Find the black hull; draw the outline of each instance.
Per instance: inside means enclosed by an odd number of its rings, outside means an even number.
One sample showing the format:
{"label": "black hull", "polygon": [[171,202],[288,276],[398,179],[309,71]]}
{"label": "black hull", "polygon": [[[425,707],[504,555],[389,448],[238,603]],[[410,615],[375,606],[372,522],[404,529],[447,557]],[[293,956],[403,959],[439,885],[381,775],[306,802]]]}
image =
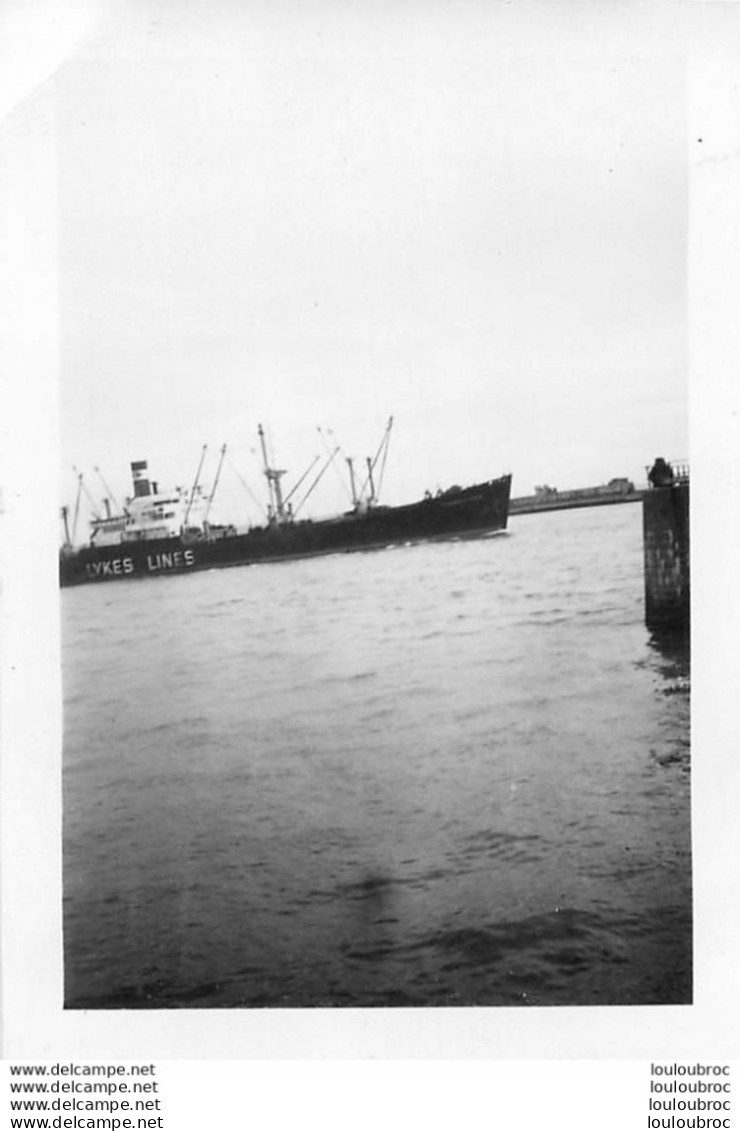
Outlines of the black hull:
{"label": "black hull", "polygon": [[361,515],[347,515],[331,520],[298,522],[276,527],[255,528],[244,534],[233,534],[209,539],[173,537],[163,539],[135,541],[98,547],[88,547],[60,554],[60,582],[62,586],[93,582],[157,576],[299,558],[345,551],[377,549],[400,543],[424,541],[506,530],[512,476],[508,476],[464,489],[452,489],[439,496],[401,507],[379,507]]}

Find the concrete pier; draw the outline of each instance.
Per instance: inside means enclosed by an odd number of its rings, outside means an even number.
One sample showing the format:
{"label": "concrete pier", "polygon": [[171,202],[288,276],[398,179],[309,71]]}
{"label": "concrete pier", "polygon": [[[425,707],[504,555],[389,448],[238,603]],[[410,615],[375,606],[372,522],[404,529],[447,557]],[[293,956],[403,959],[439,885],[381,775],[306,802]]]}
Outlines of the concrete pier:
{"label": "concrete pier", "polygon": [[688,624],[690,615],[689,508],[689,483],[684,481],[669,487],[659,487],[645,492],[643,500],[644,573],[645,579],[645,614],[648,625]]}

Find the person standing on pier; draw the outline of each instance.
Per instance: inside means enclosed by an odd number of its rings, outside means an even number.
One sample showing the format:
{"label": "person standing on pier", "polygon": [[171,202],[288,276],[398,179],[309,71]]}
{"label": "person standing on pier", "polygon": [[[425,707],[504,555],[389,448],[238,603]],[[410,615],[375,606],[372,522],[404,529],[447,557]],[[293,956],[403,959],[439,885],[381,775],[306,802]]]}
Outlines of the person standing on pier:
{"label": "person standing on pier", "polygon": [[663,457],[657,457],[648,475],[648,480],[653,488],[661,487],[672,486],[674,482],[674,475],[672,467],[665,461]]}

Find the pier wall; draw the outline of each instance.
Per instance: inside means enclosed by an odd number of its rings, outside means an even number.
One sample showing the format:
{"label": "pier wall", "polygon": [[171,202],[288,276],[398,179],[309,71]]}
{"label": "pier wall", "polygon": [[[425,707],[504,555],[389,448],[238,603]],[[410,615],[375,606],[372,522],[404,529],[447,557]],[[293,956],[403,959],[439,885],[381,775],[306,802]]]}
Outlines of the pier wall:
{"label": "pier wall", "polygon": [[661,487],[645,492],[643,499],[643,521],[645,600],[645,616],[648,624],[687,624],[690,615],[689,508],[689,483],[682,483],[672,487]]}

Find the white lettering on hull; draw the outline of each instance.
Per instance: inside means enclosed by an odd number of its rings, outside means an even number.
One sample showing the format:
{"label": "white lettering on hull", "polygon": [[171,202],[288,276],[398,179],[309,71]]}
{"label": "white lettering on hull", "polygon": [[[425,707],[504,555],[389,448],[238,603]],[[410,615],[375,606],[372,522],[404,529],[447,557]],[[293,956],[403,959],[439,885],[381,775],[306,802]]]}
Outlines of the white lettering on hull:
{"label": "white lettering on hull", "polygon": [[[156,572],[189,568],[195,564],[195,556],[193,551],[188,549],[147,555],[146,561],[149,572]],[[135,573],[135,565],[133,559],[129,557],[86,563],[85,570],[88,578],[95,580],[131,575]]]}
{"label": "white lettering on hull", "polygon": [[164,552],[160,553],[147,555],[147,566],[150,572],[154,572],[192,567],[195,561],[195,557],[193,551],[189,550],[178,550],[168,553]]}
{"label": "white lettering on hull", "polygon": [[87,563],[85,567],[88,577],[95,579],[109,577],[129,575],[134,572],[134,564],[131,558],[126,557],[122,559],[114,559],[101,561],[97,562]]}

